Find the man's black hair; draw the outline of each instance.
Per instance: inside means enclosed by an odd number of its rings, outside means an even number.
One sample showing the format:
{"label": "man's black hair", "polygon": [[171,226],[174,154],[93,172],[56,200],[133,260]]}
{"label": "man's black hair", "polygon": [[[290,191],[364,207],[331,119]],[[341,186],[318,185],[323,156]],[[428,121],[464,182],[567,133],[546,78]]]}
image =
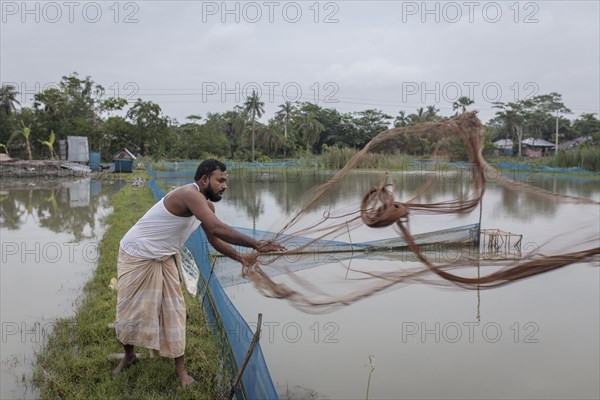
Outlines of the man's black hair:
{"label": "man's black hair", "polygon": [[194,181],[198,181],[205,175],[210,177],[212,173],[216,170],[220,170],[224,172],[226,171],[226,165],[219,161],[214,159],[207,159],[202,162],[198,167],[195,174]]}

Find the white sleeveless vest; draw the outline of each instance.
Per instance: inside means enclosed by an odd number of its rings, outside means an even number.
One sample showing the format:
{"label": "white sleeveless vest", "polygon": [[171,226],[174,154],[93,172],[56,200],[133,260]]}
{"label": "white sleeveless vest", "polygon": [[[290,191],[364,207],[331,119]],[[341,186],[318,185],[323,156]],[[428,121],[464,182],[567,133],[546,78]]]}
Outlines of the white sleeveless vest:
{"label": "white sleeveless vest", "polygon": [[199,227],[200,222],[195,216],[185,217],[176,216],[169,212],[164,205],[164,197],[147,211],[145,215],[129,230],[120,242],[121,248],[131,256],[148,259],[157,259],[166,256],[176,254],[191,234],[194,231]]}

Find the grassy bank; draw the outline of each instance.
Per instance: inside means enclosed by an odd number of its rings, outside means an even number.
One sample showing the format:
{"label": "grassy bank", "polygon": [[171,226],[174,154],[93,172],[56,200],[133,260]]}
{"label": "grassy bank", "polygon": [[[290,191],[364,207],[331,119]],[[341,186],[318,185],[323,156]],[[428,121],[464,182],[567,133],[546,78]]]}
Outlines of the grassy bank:
{"label": "grassy bank", "polygon": [[[591,179],[600,179],[600,175],[598,175],[598,170],[583,168],[588,171],[596,173],[594,174],[586,173],[572,168],[582,168],[580,167],[566,166],[558,164],[555,157],[530,158],[526,157],[497,157],[495,158],[488,158],[487,161],[498,168],[505,174],[515,173],[516,169],[501,168],[499,164],[503,163],[512,164],[519,167],[520,171],[523,173],[530,173],[541,174],[551,176],[579,177]],[[552,171],[544,170],[544,167],[556,168],[556,171]],[[564,170],[559,169],[564,168]]]}
{"label": "grassy bank", "polygon": [[[594,178],[600,179],[600,176],[577,171],[541,171],[542,167],[561,168],[569,168],[578,167],[593,172],[600,172],[599,151],[582,148],[569,152],[560,152],[557,157],[530,158],[526,157],[486,157],[487,161],[493,165],[504,163],[519,165],[522,171],[533,171],[537,174],[559,175],[564,176]],[[447,165],[451,161],[441,159],[437,160],[407,155],[402,153],[384,154],[368,154],[356,164],[355,169],[374,170],[405,171],[409,172],[428,169],[433,170]],[[319,167],[328,170],[337,170],[345,166],[348,161],[358,152],[354,149],[344,148],[330,148],[328,151],[318,157]],[[515,170],[501,168],[503,173],[509,174]],[[588,160],[587,164],[574,162],[579,159]],[[429,166],[419,166],[419,162],[430,162]],[[573,156],[571,160],[568,155]]]}
{"label": "grassy bank", "polygon": [[74,317],[57,321],[45,347],[38,353],[32,381],[39,388],[41,399],[114,399],[119,398],[142,399],[218,399],[223,392],[229,389],[230,374],[222,369],[221,347],[206,324],[198,300],[186,295],[187,315],[187,327],[186,364],[189,374],[196,379],[196,383],[186,388],[181,388],[173,366],[173,360],[160,357],[149,358],[147,349],[136,348],[136,352],[143,354],[142,359],[114,379],[110,373],[119,361],[108,359],[109,354],[122,352],[114,331],[106,326],[115,321],[116,291],[109,288],[110,279],[117,276],[116,265],[119,242],[123,235],[154,202],[150,189],[126,186],[110,200],[114,211],[107,219],[108,227],[99,246],[98,265],[93,277],[85,286],[82,299]]}
{"label": "grassy bank", "polygon": [[597,146],[591,145],[585,145],[583,146],[578,146],[574,148],[566,150],[559,150],[558,154],[549,161],[549,166],[562,168],[577,167],[596,172],[600,172],[600,151]]}
{"label": "grassy bank", "polygon": [[[384,169],[397,170],[405,168],[409,164],[418,159],[413,156],[398,152],[393,154],[387,154],[369,153],[362,159],[358,162],[355,168],[362,169]],[[318,157],[319,167],[330,170],[337,170],[343,168],[358,151],[356,149],[331,147],[327,149],[328,150]]]}

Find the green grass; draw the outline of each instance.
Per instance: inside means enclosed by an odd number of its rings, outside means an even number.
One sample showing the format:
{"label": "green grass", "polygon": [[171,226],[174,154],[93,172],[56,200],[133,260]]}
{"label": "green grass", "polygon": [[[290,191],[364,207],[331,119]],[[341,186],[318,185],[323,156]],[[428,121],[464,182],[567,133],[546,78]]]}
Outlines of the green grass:
{"label": "green grass", "polygon": [[[581,177],[589,179],[600,179],[599,175],[588,174],[574,171],[562,172],[539,171],[536,169],[545,166],[556,168],[571,168],[576,165],[570,164],[563,164],[561,160],[561,154],[559,151],[559,157],[550,156],[537,158],[520,157],[492,157],[485,159],[493,165],[504,162],[521,165],[523,173],[529,173],[526,171],[535,171],[536,174],[541,174],[549,176],[561,176],[577,178],[577,177]],[[515,172],[515,170],[500,168],[504,174],[510,174]],[[600,172],[600,170],[596,170],[593,168],[583,168],[593,172]]]}
{"label": "green grass", "polygon": [[[367,153],[357,164],[355,168],[360,169],[378,169],[401,170],[418,158],[399,152],[391,154]],[[335,170],[343,168],[352,157],[358,152],[357,149],[347,148],[329,147],[325,153],[317,157],[321,168],[329,170]]]}
{"label": "green grass", "polygon": [[121,345],[117,342],[115,332],[106,326],[115,321],[116,291],[109,289],[110,278],[117,276],[116,265],[119,241],[126,232],[154,202],[150,189],[126,186],[110,200],[114,211],[107,219],[108,228],[99,246],[99,262],[93,277],[85,286],[83,296],[75,316],[57,321],[45,347],[38,353],[33,375],[33,383],[40,391],[41,399],[212,399],[221,398],[223,393],[228,391],[232,378],[224,360],[222,346],[207,325],[198,300],[186,295],[187,315],[186,350],[185,359],[188,372],[197,382],[190,387],[182,388],[174,370],[173,360],[160,357],[148,358],[148,349],[134,348],[145,357],[113,379],[111,372],[119,361],[107,359],[109,354],[123,351]]}
{"label": "green grass", "polygon": [[585,145],[566,150],[559,150],[558,154],[550,160],[549,166],[566,168],[573,167],[578,167],[592,171],[600,172],[600,151],[597,145]]}

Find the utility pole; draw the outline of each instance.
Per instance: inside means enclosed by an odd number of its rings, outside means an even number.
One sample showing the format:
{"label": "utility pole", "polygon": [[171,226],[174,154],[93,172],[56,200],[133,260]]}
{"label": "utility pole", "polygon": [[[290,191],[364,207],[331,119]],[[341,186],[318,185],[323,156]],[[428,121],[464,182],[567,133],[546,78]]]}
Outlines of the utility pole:
{"label": "utility pole", "polygon": [[559,111],[557,108],[556,113],[556,124],[555,143],[555,156],[557,155],[558,151],[558,144],[559,126]]}

